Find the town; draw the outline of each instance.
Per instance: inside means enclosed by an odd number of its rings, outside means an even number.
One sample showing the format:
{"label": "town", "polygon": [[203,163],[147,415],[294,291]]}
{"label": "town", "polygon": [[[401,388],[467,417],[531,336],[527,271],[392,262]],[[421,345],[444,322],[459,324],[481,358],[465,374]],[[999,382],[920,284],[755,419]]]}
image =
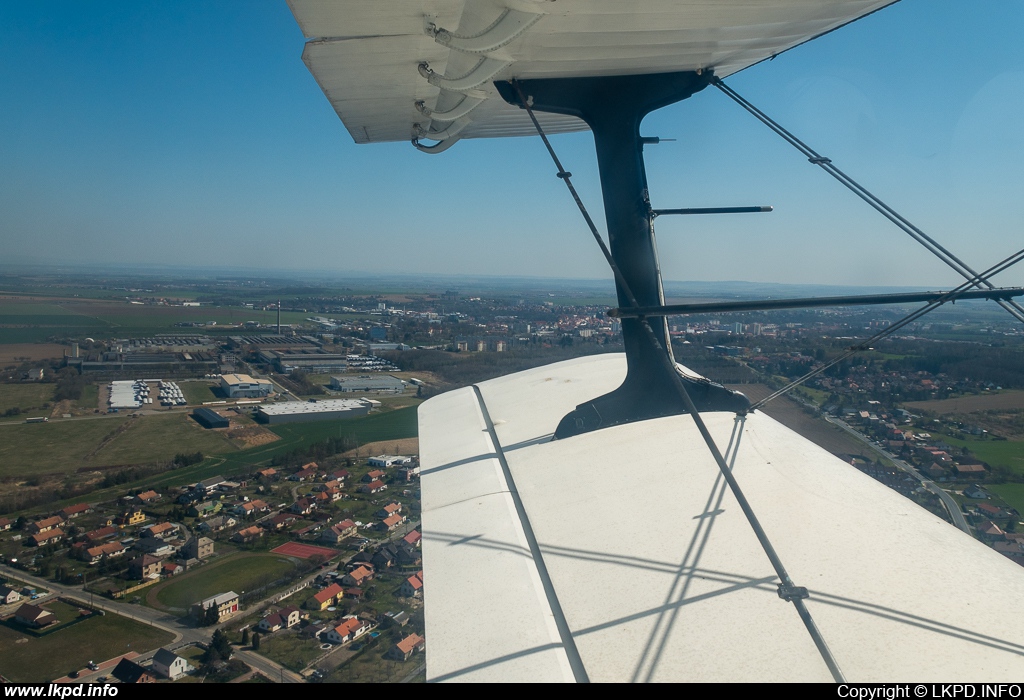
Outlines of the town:
{"label": "town", "polygon": [[[609,316],[610,288],[587,287],[456,289],[451,286],[395,291],[311,288],[308,292],[245,279],[185,283],[165,279],[54,278],[7,276],[0,313],[0,675],[13,682],[392,682],[424,680],[424,627],[416,405],[439,393],[528,367],[622,348],[619,322]],[[978,304],[940,313],[821,373],[762,409],[770,416],[1024,566],[1024,532],[1018,532],[1024,501],[1024,377],[1020,331]],[[756,400],[829,361],[853,342],[899,316],[897,311],[824,311],[673,317],[668,325],[679,362]],[[679,298],[721,298],[693,290]]]}

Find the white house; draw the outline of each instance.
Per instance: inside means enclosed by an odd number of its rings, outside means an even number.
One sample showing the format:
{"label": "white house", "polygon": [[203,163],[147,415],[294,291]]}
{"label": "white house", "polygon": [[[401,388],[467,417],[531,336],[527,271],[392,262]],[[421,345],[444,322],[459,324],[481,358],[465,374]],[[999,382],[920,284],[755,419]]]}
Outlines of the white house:
{"label": "white house", "polygon": [[165,648],[160,648],[153,657],[152,669],[161,675],[173,681],[178,679],[185,675],[192,668],[186,659],[177,655]]}

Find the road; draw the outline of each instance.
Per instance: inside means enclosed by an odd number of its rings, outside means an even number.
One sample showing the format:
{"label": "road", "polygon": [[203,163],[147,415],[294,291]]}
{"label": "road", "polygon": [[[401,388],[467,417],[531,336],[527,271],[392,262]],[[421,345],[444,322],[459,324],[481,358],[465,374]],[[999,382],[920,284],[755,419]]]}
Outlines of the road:
{"label": "road", "polygon": [[283,683],[301,683],[306,682],[302,677],[259,654],[248,650],[236,649],[233,655],[271,680]]}
{"label": "road", "polygon": [[969,535],[972,533],[959,505],[950,495],[933,481],[925,478],[912,466],[881,447],[840,419],[822,414],[826,421],[838,427],[862,442],[873,451],[891,462],[898,468],[918,480],[922,486],[940,498],[951,518],[954,525]]}

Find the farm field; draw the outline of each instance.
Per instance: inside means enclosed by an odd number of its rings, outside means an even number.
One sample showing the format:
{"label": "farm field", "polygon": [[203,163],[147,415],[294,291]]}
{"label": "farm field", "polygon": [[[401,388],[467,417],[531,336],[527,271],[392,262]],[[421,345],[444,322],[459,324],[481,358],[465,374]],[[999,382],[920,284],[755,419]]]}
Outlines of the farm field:
{"label": "farm field", "polygon": [[175,454],[201,451],[207,454],[217,454],[236,451],[236,447],[221,433],[204,430],[182,412],[168,415],[134,417],[107,417],[68,421],[57,420],[44,424],[17,424],[0,426],[0,476],[26,476],[32,474],[61,472],[70,473],[82,468],[151,462],[173,458]]}
{"label": "farm field", "polygon": [[[783,396],[769,403],[762,409],[766,414],[834,455],[860,455],[873,462],[878,456],[860,441],[838,428],[829,424],[823,420],[806,413],[801,406],[787,397]],[[753,402],[770,394],[771,390],[764,384],[744,384],[740,385],[727,385],[732,389],[743,392]]]}
{"label": "farm field", "polygon": [[[249,321],[268,323],[276,321],[276,312],[249,309],[242,307],[193,307],[133,304],[123,300],[111,300],[80,298],[52,298],[6,296],[0,299],[0,343],[16,343],[23,344],[42,341],[53,336],[89,336],[98,338],[137,337],[155,334],[175,329],[175,324],[183,322],[205,324],[214,322],[220,326],[233,326]],[[307,317],[306,313],[284,311],[281,320],[286,323],[300,323]],[[215,332],[221,330],[216,326],[210,326],[208,331]]]}
{"label": "farm field", "polygon": [[172,634],[114,614],[102,615],[40,637],[25,634],[12,624],[0,623],[0,673],[15,682],[46,682],[76,669],[83,668],[89,660],[102,661],[130,651],[142,653],[169,643],[173,638]]}
{"label": "farm field", "polygon": [[227,558],[207,564],[194,572],[174,578],[168,584],[156,587],[147,597],[152,605],[153,597],[160,606],[180,611],[187,610],[189,606],[205,598],[229,591],[234,591],[239,594],[270,582],[283,576],[294,568],[294,562],[287,557],[270,554],[245,554],[234,554]]}
{"label": "farm field", "polygon": [[45,403],[52,401],[56,385],[44,383],[31,383],[27,384],[0,384],[0,415],[11,408],[18,408],[24,410],[31,408],[39,408]]}
{"label": "farm field", "polygon": [[962,414],[980,411],[1024,409],[1024,391],[1010,390],[999,392],[971,395],[948,399],[931,401],[908,402],[904,405],[909,411],[917,410],[926,411],[940,415],[955,414]]}
{"label": "farm field", "polygon": [[21,362],[55,358],[61,358],[69,347],[52,343],[9,343],[0,345],[0,366],[16,365]]}

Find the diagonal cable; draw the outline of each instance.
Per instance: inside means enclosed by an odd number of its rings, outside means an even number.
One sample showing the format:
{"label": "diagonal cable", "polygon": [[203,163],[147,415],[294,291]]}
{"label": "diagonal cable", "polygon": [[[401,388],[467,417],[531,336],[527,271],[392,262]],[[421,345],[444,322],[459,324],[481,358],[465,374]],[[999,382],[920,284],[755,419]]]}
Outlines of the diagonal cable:
{"label": "diagonal cable", "polygon": [[[979,276],[971,267],[943,246],[835,166],[830,159],[818,153],[733,90],[717,77],[712,77],[711,84],[717,88],[807,157],[810,162],[820,167],[902,230],[913,238],[959,274],[968,280]],[[997,303],[1005,309],[1018,320],[1024,322],[1024,307],[1012,300],[998,300]],[[993,284],[981,280],[989,289],[994,288]]]}
{"label": "diagonal cable", "polygon": [[877,341],[887,336],[942,305],[955,300],[971,288],[986,283],[990,277],[1001,272],[1024,259],[1024,248],[940,297],[883,329],[866,340],[851,347],[832,360],[793,381],[752,405],[749,410],[757,410],[769,402],[787,393],[793,389],[857,353],[869,349]]}
{"label": "diagonal cable", "polygon": [[[665,367],[681,400],[692,418],[743,513],[781,582],[778,586],[779,597],[792,603],[831,674],[838,684],[846,680],[804,602],[809,596],[807,589],[795,584],[774,548],[695,406],[675,365],[657,338],[646,317],[640,317],[641,325],[648,340],[656,350],[655,354]],[[564,181],[577,204],[631,306],[640,307],[570,180],[572,174],[565,171],[523,93],[518,81],[513,81],[521,104],[528,114],[558,170],[557,176]]]}

